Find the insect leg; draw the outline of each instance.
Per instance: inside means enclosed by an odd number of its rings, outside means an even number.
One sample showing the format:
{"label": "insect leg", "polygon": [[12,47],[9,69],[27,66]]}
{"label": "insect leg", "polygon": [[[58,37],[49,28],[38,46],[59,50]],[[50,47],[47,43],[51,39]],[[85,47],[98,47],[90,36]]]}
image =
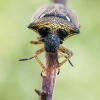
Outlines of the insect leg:
{"label": "insect leg", "polygon": [[[61,57],[67,58],[67,56],[62,53],[63,52],[57,51],[62,55],[58,55],[58,58],[63,58]],[[73,68],[73,65],[69,59],[68,60],[68,61]]]}
{"label": "insect leg", "polygon": [[44,67],[43,63],[39,60],[37,56],[46,50],[43,48],[40,49],[35,52],[34,58],[35,58],[42,68],[44,68]]}
{"label": "insect leg", "polygon": [[35,55],[29,58],[18,59],[20,60],[18,61],[24,61],[32,59],[39,55],[41,53],[45,51],[44,48],[42,48],[38,50],[35,52]]}
{"label": "insect leg", "polygon": [[36,45],[42,47],[43,47],[43,42],[41,41],[30,41],[30,44]]}
{"label": "insect leg", "polygon": [[41,77],[42,75],[42,74],[44,71],[45,66],[44,65],[39,59],[37,56],[46,50],[43,48],[41,49],[40,49],[35,52],[35,56],[34,57],[40,65],[42,68]]}
{"label": "insect leg", "polygon": [[[62,53],[68,55],[64,57],[67,58],[69,58],[67,59],[71,58],[72,55],[73,57],[73,52],[66,48],[62,46],[60,46],[58,50],[59,51]],[[63,54],[63,56],[64,56],[64,55]]]}
{"label": "insect leg", "polygon": [[[73,54],[73,52],[66,48],[62,46],[60,46],[58,50],[58,51],[61,55],[60,58],[61,56],[67,58],[60,63],[59,64],[58,71],[58,75],[60,72],[60,67],[68,60],[71,65],[73,66],[70,60],[69,61],[69,57],[70,59]],[[67,56],[64,55],[65,53],[66,55]],[[63,53],[63,54],[62,55],[62,53]]]}

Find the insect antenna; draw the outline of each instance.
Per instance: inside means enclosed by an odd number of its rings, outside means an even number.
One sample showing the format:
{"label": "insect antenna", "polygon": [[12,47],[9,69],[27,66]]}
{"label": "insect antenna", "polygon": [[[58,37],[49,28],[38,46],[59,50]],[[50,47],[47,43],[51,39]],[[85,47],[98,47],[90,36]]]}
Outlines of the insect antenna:
{"label": "insect antenna", "polygon": [[34,56],[33,56],[29,58],[18,59],[20,60],[17,61],[24,61],[29,60],[34,58]]}
{"label": "insect antenna", "polygon": [[[71,61],[68,59],[68,61],[72,67],[74,67]],[[66,55],[65,58],[67,58]]]}
{"label": "insect antenna", "polygon": [[68,61],[72,67],[74,67],[71,61],[68,59]]}

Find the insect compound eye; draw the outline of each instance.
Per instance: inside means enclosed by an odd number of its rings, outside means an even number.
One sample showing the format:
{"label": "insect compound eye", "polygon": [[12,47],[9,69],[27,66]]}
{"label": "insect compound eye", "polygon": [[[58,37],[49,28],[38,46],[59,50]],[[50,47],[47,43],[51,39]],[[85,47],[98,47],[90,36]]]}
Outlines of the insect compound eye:
{"label": "insect compound eye", "polygon": [[38,31],[41,36],[41,37],[45,37],[49,32],[50,29],[45,27],[43,27],[38,30]]}
{"label": "insect compound eye", "polygon": [[68,35],[69,35],[67,31],[63,29],[60,29],[57,31],[57,35],[62,39],[66,38]]}

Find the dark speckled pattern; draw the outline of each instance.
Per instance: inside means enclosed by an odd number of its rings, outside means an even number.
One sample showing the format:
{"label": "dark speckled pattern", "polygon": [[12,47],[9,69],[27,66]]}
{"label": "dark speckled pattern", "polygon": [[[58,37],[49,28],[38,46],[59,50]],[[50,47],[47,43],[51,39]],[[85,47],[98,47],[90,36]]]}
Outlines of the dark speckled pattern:
{"label": "dark speckled pattern", "polygon": [[46,52],[56,53],[55,52],[55,50],[56,52],[59,47],[60,43],[60,39],[58,35],[54,34],[48,34],[44,39],[44,45]]}

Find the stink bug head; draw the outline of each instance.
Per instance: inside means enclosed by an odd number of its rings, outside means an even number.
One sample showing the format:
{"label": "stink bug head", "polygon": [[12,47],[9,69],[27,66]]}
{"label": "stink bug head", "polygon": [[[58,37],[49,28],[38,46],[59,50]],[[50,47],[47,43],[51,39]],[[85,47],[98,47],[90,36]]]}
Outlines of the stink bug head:
{"label": "stink bug head", "polygon": [[58,49],[60,45],[60,39],[58,35],[54,34],[48,34],[44,39],[44,45],[46,52],[48,52],[55,53]]}

